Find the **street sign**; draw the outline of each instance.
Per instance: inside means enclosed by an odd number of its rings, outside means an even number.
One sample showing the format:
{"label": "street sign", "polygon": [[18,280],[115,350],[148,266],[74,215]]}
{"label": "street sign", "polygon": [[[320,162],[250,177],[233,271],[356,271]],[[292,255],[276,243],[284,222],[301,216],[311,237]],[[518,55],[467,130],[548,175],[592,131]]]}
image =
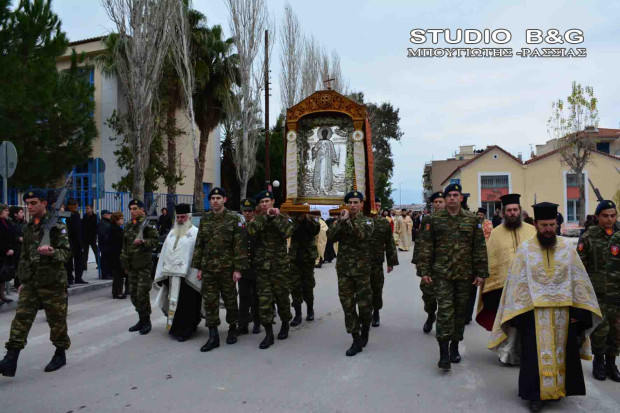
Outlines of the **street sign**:
{"label": "street sign", "polygon": [[15,147],[12,142],[8,141],[3,141],[0,145],[0,174],[3,178],[7,179],[11,177],[14,173],[16,169],[17,163],[17,152]]}

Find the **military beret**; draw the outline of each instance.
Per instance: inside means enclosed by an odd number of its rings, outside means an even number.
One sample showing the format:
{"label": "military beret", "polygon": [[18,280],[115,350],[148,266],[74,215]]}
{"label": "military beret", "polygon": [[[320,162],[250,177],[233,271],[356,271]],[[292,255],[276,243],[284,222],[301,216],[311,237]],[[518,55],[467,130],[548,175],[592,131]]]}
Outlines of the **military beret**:
{"label": "military beret", "polygon": [[129,201],[128,206],[128,207],[132,207],[130,206],[135,205],[139,207],[140,208],[144,208],[144,203],[141,201],[137,199],[133,199]]}
{"label": "military beret", "polygon": [[450,184],[445,188],[443,193],[444,197],[450,192],[456,191],[460,193],[462,193],[462,186],[459,184]]}
{"label": "military beret", "polygon": [[185,203],[183,203],[175,205],[175,212],[177,215],[190,214],[191,212],[191,207],[190,205]]}
{"label": "military beret", "polygon": [[256,206],[256,202],[252,199],[248,198],[241,200],[241,210],[244,211],[252,211],[254,210]]}
{"label": "military beret", "polygon": [[442,192],[441,191],[433,193],[430,197],[430,202],[434,202],[435,199],[440,198],[444,198],[444,196]]}
{"label": "military beret", "polygon": [[74,198],[69,198],[66,203],[66,205],[78,205],[78,203],[76,199]]}
{"label": "military beret", "polygon": [[256,203],[257,202],[261,202],[259,201],[265,198],[275,199],[274,193],[271,191],[265,190],[260,192],[255,196]]}
{"label": "military beret", "polygon": [[344,198],[344,202],[346,203],[352,198],[357,198],[361,201],[365,200],[364,199],[363,193],[359,191],[352,191],[348,193],[347,193]]}
{"label": "military beret", "polygon": [[375,196],[375,198],[374,202],[377,203],[381,203],[381,201],[379,197],[377,196]]}
{"label": "military beret", "polygon": [[486,214],[487,213],[487,209],[485,208],[480,207],[477,212],[480,213]]}
{"label": "military beret", "polygon": [[599,202],[595,211],[595,215],[599,215],[603,210],[610,209],[616,209],[616,206],[614,202],[610,200],[604,200]]}
{"label": "military beret", "polygon": [[210,192],[208,197],[210,198],[215,195],[223,197],[226,197],[226,192],[223,188],[219,187],[214,187]]}
{"label": "military beret", "polygon": [[47,193],[45,190],[37,188],[33,188],[35,189],[30,189],[24,193],[23,197],[23,201],[26,202],[27,199],[37,198],[41,200],[42,201],[47,201],[48,198]]}

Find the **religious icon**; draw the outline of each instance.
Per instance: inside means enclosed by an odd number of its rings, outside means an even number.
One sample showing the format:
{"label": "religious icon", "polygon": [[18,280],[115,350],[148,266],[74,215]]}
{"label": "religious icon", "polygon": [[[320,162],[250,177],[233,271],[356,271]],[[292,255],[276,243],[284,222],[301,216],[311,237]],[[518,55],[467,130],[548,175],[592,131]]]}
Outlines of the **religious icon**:
{"label": "religious icon", "polygon": [[333,132],[329,126],[323,126],[318,129],[318,133],[319,139],[312,149],[312,158],[314,161],[313,188],[317,193],[327,195],[331,191],[333,186],[334,176],[332,169],[332,165],[339,165],[339,160],[333,142],[330,140]]}

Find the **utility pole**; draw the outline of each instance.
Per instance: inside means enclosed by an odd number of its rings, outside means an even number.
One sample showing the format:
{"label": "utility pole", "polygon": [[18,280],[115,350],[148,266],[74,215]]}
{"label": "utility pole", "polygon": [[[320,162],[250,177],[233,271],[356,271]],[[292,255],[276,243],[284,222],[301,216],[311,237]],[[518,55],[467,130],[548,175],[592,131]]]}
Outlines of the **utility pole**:
{"label": "utility pole", "polygon": [[268,30],[265,30],[265,66],[264,70],[265,74],[265,176],[266,186],[269,191],[272,190],[270,178],[270,157],[269,134],[269,73],[268,50],[269,46],[268,41]]}

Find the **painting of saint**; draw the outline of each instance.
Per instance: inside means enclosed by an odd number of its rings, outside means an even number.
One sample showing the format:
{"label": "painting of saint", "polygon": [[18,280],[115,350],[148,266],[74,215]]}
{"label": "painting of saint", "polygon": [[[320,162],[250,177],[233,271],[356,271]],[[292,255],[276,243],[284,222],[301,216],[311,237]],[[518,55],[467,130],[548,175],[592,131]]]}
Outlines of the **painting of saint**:
{"label": "painting of saint", "polygon": [[332,131],[331,127],[327,126],[322,126],[318,131],[319,139],[312,149],[312,159],[314,162],[313,181],[313,189],[319,194],[327,195],[332,189],[334,181],[333,165],[339,165],[339,160],[333,142],[331,141]]}

